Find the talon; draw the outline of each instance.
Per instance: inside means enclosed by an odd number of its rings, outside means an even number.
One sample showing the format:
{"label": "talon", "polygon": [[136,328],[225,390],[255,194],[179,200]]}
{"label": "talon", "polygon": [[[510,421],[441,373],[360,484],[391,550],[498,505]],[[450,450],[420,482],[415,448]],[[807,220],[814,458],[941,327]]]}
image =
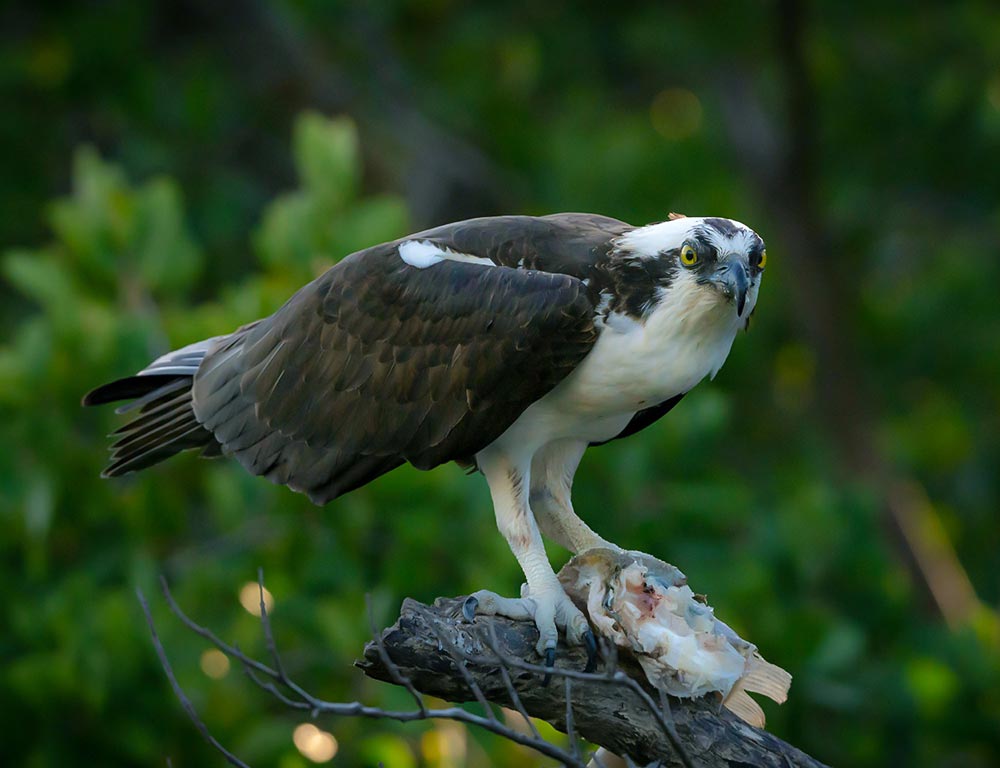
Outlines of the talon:
{"label": "talon", "polygon": [[597,642],[592,630],[588,629],[583,633],[583,639],[587,654],[587,663],[584,669],[584,673],[591,673],[595,671],[597,666],[598,654]]}
{"label": "talon", "polygon": [[[550,669],[554,668],[555,654],[555,648],[547,648],[544,655],[545,662],[544,666]],[[542,687],[547,687],[551,680],[551,673],[547,672],[544,677],[542,683]]]}
{"label": "talon", "polygon": [[470,595],[464,602],[462,608],[462,613],[465,619],[471,623],[474,619],[476,614],[476,610],[479,604],[479,600],[474,596]]}

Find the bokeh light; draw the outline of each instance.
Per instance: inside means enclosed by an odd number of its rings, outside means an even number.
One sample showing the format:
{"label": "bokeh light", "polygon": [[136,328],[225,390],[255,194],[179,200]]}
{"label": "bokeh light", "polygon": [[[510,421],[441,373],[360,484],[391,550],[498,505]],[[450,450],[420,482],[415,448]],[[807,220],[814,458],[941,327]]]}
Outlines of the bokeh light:
{"label": "bokeh light", "polygon": [[653,127],[660,135],[669,140],[676,141],[688,138],[696,134],[701,126],[703,110],[699,98],[690,90],[673,87],[661,91],[654,97],[650,109],[650,115]]}
{"label": "bokeh light", "polygon": [[311,723],[304,723],[297,726],[293,732],[293,742],[301,754],[315,763],[327,762],[335,756],[338,750],[338,742],[334,736]]}
{"label": "bokeh light", "polygon": [[266,611],[270,614],[273,610],[274,600],[272,595],[266,587],[262,587],[256,582],[247,582],[242,587],[239,594],[239,601],[243,608],[256,617],[261,615],[261,590],[263,590],[263,599]]}
{"label": "bokeh light", "polygon": [[438,721],[431,730],[426,731],[421,737],[421,750],[425,759],[428,764],[437,768],[459,768],[466,764],[467,750],[467,729],[462,724],[448,721]]}
{"label": "bokeh light", "polygon": [[228,658],[224,653],[217,649],[208,649],[202,653],[200,660],[200,666],[205,675],[213,679],[220,679],[224,677],[228,674],[230,667],[230,662]]}

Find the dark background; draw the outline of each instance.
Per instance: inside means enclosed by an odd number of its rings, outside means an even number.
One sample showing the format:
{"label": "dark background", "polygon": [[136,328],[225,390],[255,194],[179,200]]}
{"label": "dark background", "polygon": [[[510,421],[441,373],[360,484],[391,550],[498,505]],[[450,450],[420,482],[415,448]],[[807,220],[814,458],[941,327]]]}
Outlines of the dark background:
{"label": "dark background", "polygon": [[[513,594],[521,575],[495,528],[484,482],[451,465],[427,474],[404,468],[322,509],[227,464],[183,456],[134,478],[102,482],[105,436],[118,422],[112,413],[78,408],[85,389],[143,366],[152,356],[267,314],[326,265],[358,248],[434,224],[475,215],[591,210],[646,224],[675,211],[737,217],[764,235],[770,257],[754,324],[714,383],[704,383],[660,424],[637,437],[589,452],[577,479],[576,508],[605,537],[675,562],[729,623],[795,677],[787,705],[765,705],[771,730],[834,765],[986,766],[1000,764],[1000,482],[1000,172],[1000,9],[994,2],[833,2],[687,3],[214,1],[109,1],[0,4],[0,591],[0,712],[7,765],[220,765],[185,717],[155,660],[133,590],[156,596],[156,576],[165,572],[190,613],[254,653],[264,650],[256,621],[236,598],[263,565],[287,667],[318,696],[404,706],[396,691],[364,680],[350,665],[367,636],[363,595],[370,592],[379,621],[390,621],[404,595],[424,599],[487,587]],[[201,670],[205,647],[154,601],[154,612],[181,681],[218,739],[254,765],[305,766],[290,738],[296,719],[234,669],[217,681]],[[519,766],[535,758],[519,748],[457,727],[329,719],[318,724],[340,740],[335,765]]]}

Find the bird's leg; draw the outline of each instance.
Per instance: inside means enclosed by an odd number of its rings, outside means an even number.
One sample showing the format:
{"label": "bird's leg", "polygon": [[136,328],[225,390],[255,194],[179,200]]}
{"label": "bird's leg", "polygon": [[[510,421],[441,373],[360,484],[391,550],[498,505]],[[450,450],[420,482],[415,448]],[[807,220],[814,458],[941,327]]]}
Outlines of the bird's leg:
{"label": "bird's leg", "polygon": [[467,618],[475,614],[500,615],[515,619],[533,619],[539,631],[537,650],[545,659],[548,666],[553,664],[559,629],[565,631],[567,642],[596,648],[586,618],[565,593],[548,560],[539,530],[528,502],[531,466],[530,460],[517,461],[498,451],[485,451],[477,455],[477,462],[488,482],[493,500],[497,524],[522,568],[526,579],[521,598],[505,598],[485,590],[472,594],[466,604]]}
{"label": "bird's leg", "polygon": [[575,554],[593,548],[621,549],[596,533],[574,512],[571,499],[572,482],[577,468],[587,446],[586,442],[574,440],[562,440],[550,444],[538,452],[533,459],[530,483],[530,505],[539,526],[546,536]]}

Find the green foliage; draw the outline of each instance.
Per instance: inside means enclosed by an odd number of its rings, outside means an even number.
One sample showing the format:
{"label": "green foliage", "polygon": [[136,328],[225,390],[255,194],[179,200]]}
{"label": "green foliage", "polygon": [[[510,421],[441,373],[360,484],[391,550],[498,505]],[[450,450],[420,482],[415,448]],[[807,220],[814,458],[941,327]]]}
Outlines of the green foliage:
{"label": "green foliage", "polygon": [[77,152],[73,175],[75,187],[71,198],[59,201],[52,206],[49,217],[50,226],[64,249],[67,261],[93,278],[112,282],[119,271],[135,271],[139,280],[157,295],[188,289],[201,267],[201,255],[185,230],[179,190],[171,179],[157,178],[132,191],[118,168],[103,163],[91,148]]}
{"label": "green foliage", "polygon": [[[260,564],[297,563],[277,568],[268,583],[280,602],[275,614],[290,625],[285,640],[298,647],[300,635],[311,638],[306,668],[330,652],[349,659],[367,638],[361,597],[372,584],[381,609],[387,609],[386,589],[372,573],[391,550],[372,555],[372,509],[403,501],[400,490],[359,496],[339,511],[343,523],[332,536],[320,512],[300,498],[252,481],[232,465],[181,460],[142,477],[115,484],[99,481],[102,436],[116,424],[112,413],[79,410],[83,390],[108,378],[129,373],[169,347],[211,334],[275,309],[322,265],[365,245],[405,233],[405,205],[393,197],[359,198],[356,178],[360,174],[356,133],[350,122],[305,115],[294,132],[303,188],[279,198],[265,211],[259,236],[262,269],[201,304],[190,301],[203,259],[189,231],[175,183],[163,178],[130,185],[119,167],[104,162],[90,148],[77,152],[71,194],[49,207],[53,241],[39,248],[10,250],[1,260],[5,279],[35,305],[0,347],[0,441],[17,449],[0,453],[4,560],[13,566],[2,573],[10,596],[2,700],[17,703],[18,717],[38,726],[12,734],[14,752],[37,764],[65,764],[84,744],[111,762],[147,763],[200,751],[161,683],[132,593],[136,585],[155,595],[155,573],[162,568],[180,584],[180,597],[208,617],[222,594],[227,597],[221,630],[257,646],[258,625],[238,607],[234,595]],[[264,700],[252,706],[233,679],[199,703],[216,715],[247,757],[266,761],[293,754],[287,716],[275,717]],[[203,647],[167,625],[165,632],[187,684],[206,690],[196,662]],[[74,740],[57,736],[60,704],[70,705],[83,734]],[[275,225],[292,204],[302,212],[299,223],[286,231]],[[450,503],[457,514],[460,496],[432,491],[425,502]],[[349,695],[347,670],[329,692]],[[312,162],[339,181],[324,183]],[[152,688],[159,693],[136,700],[136,691]],[[240,734],[239,723],[256,725]]]}
{"label": "green foliage", "polygon": [[[428,177],[456,171],[447,136],[460,136],[484,152],[507,211],[599,210],[640,224],[671,211],[730,215],[753,224],[768,239],[770,259],[753,330],[739,340],[717,381],[701,385],[661,424],[634,438],[588,452],[574,493],[578,512],[606,537],[677,563],[729,623],[796,676],[786,705],[767,707],[771,730],[835,765],[989,766],[1000,762],[1000,640],[997,636],[1000,467],[999,177],[993,159],[1000,134],[1000,13],[984,0],[915,8],[904,4],[812,4],[803,46],[816,92],[817,204],[827,222],[841,288],[837,314],[868,387],[878,440],[892,463],[928,490],[943,536],[952,540],[983,604],[967,625],[951,629],[933,616],[902,562],[870,487],[842,473],[823,415],[822,358],[809,344],[795,278],[800,260],[739,170],[743,149],[725,131],[734,119],[744,140],[755,137],[757,115],[732,102],[744,73],[768,120],[785,115],[782,63],[788,40],[776,41],[774,4],[727,7],[725,14],[674,4],[566,8],[551,4],[384,3],[375,11],[344,3],[265,3],[286,50],[272,40],[244,60],[236,53],[263,34],[253,25],[177,13],[152,0],[131,3],[35,5],[3,11],[9,41],[0,46],[0,94],[8,110],[0,126],[0,322],[0,583],[5,599],[0,654],[0,706],[7,762],[19,765],[199,765],[219,762],[183,716],[156,662],[133,594],[137,585],[149,596],[180,680],[219,739],[254,765],[303,766],[290,735],[298,719],[254,690],[236,669],[213,681],[198,666],[206,646],[177,625],[154,598],[162,571],[192,615],[252,652],[263,650],[257,624],[237,598],[261,565],[276,602],[274,618],[288,668],[321,696],[407,706],[399,691],[361,679],[349,665],[368,635],[363,596],[370,591],[378,620],[390,619],[404,594],[424,599],[486,587],[514,593],[521,574],[494,527],[486,486],[451,466],[424,474],[405,467],[321,510],[224,462],[182,456],[132,478],[101,481],[104,436],[121,422],[108,409],[80,410],[84,390],[137,369],[168,349],[232,329],[275,310],[303,283],[349,252],[435,222],[409,221],[408,209],[427,210]],[[435,728],[342,720],[320,723],[339,738],[339,765],[446,765]],[[518,747],[469,734],[464,760],[469,766],[537,764]],[[307,111],[332,94],[360,118],[356,123]],[[496,213],[473,194],[457,195],[447,212]]]}
{"label": "green foliage", "polygon": [[351,121],[344,119],[330,121],[315,113],[306,113],[296,121],[293,148],[301,190],[278,197],[265,211],[262,225],[255,241],[260,260],[268,267],[317,271],[330,262],[331,254],[346,254],[372,243],[392,239],[404,232],[407,216],[404,204],[395,197],[388,196],[357,199],[361,171],[356,128]]}

